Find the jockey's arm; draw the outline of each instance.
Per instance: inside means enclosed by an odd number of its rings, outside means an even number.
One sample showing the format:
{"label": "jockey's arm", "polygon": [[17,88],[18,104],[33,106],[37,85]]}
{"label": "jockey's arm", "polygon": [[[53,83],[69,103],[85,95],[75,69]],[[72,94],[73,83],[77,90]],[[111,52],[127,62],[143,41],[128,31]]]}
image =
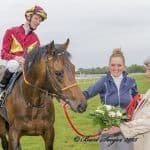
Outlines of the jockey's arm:
{"label": "jockey's arm", "polygon": [[10,53],[11,46],[12,42],[12,38],[11,33],[8,29],[5,33],[4,38],[3,36],[2,46],[1,55],[2,59],[9,60],[9,59],[13,59],[15,56],[15,55]]}

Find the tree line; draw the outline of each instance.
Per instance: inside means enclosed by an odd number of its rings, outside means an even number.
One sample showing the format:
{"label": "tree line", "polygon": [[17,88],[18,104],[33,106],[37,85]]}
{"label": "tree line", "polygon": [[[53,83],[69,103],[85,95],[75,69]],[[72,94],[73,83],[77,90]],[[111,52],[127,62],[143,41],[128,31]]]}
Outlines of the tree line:
{"label": "tree line", "polygon": [[[76,72],[78,74],[106,74],[108,71],[108,66],[104,66],[104,67],[88,68],[87,69],[83,68],[79,68]],[[126,67],[126,71],[129,73],[144,73],[145,71],[145,70],[144,66],[135,64],[134,64],[130,66],[128,66]]]}

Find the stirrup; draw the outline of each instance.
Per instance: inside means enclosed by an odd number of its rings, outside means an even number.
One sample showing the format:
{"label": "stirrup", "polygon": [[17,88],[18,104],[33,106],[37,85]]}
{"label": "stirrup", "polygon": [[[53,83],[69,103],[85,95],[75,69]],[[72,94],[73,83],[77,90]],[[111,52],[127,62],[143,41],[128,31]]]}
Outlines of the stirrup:
{"label": "stirrup", "polygon": [[3,90],[0,94],[0,107],[5,107],[5,103],[4,105],[5,102],[5,98],[4,100],[5,96],[5,90]]}
{"label": "stirrup", "polygon": [[7,85],[2,84],[1,82],[0,85],[0,96],[1,94],[5,89],[5,86]]}

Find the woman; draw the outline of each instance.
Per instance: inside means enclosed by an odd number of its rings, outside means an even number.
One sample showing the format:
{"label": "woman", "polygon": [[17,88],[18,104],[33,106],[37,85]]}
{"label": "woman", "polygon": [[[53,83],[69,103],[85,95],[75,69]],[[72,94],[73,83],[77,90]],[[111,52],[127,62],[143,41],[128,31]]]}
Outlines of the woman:
{"label": "woman", "polygon": [[[150,141],[149,143],[150,137],[150,88],[143,97],[141,101],[137,107],[134,113],[132,121],[125,123],[121,124],[120,128],[117,128],[116,126],[115,130],[111,133],[109,134],[113,134],[121,131],[126,138],[131,138],[136,137],[138,139],[137,142],[134,143],[134,150],[149,150],[150,146]],[[146,60],[145,58],[144,64],[146,69],[146,74],[145,72],[146,77],[150,78],[150,58],[149,56]]]}
{"label": "woman", "polygon": [[[119,49],[114,49],[109,59],[109,71],[106,75],[99,79],[96,83],[91,86],[86,90],[83,93],[86,98],[87,99],[88,99],[98,94],[100,94],[100,97],[103,103],[104,102],[106,104],[115,106],[119,106],[124,109],[127,107],[130,102],[131,99],[138,93],[137,91],[137,87],[135,81],[131,78],[129,77],[125,71],[125,59],[121,49],[117,48]],[[111,140],[107,138],[103,135],[100,136],[100,149],[103,150],[132,150],[133,148],[133,143],[129,143],[125,141],[124,137],[120,134],[113,137],[111,137]],[[113,130],[113,127],[112,129],[109,130]]]}
{"label": "woman", "polygon": [[144,96],[143,99],[143,103],[137,107],[137,108],[134,114],[133,119],[133,120],[127,123],[121,124],[120,129],[121,127],[121,131],[126,138],[132,138],[138,135],[141,135],[137,137],[138,139],[134,146],[134,150],[149,150],[150,148],[150,116],[150,88]]}

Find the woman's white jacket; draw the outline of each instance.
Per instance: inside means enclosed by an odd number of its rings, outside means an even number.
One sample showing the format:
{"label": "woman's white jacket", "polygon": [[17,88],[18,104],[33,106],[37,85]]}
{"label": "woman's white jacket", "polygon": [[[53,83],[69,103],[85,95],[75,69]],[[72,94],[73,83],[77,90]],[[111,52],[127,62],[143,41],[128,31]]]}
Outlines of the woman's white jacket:
{"label": "woman's white jacket", "polygon": [[142,104],[139,104],[135,111],[133,116],[133,120],[132,121],[121,124],[121,126],[120,127],[123,134],[126,138],[131,138],[136,136],[142,134],[149,132],[150,132],[150,88],[143,97],[141,103]]}

